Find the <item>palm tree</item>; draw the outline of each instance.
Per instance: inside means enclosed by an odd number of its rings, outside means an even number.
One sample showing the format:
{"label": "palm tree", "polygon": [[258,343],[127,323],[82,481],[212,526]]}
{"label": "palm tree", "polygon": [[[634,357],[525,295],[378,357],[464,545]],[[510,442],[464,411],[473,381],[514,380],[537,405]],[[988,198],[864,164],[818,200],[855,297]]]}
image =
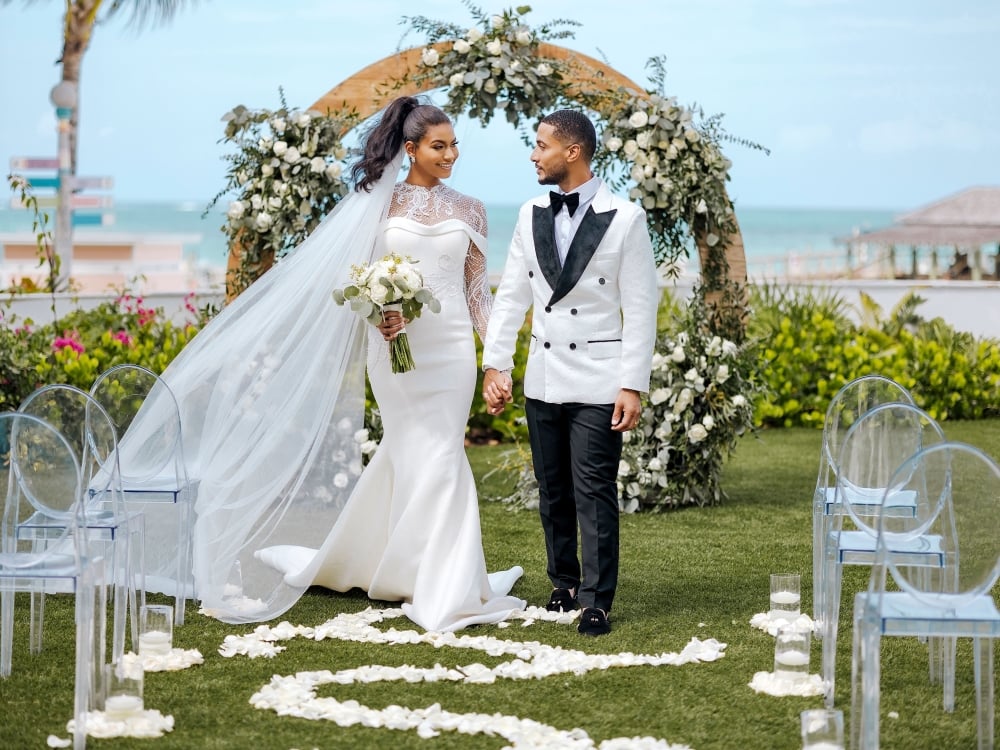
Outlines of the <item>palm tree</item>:
{"label": "palm tree", "polygon": [[[53,100],[67,89],[71,91],[68,120],[60,120],[60,176],[59,201],[55,221],[55,265],[49,260],[51,270],[62,268],[62,273],[50,281],[50,291],[65,287],[71,275],[72,239],[72,215],[68,199],[77,170],[77,141],[79,106],[79,86],[83,58],[89,46],[95,27],[117,16],[127,15],[127,24],[139,29],[147,23],[166,22],[172,18],[186,0],[65,0],[62,55],[58,61],[61,65],[61,82],[53,92]],[[0,0],[0,4],[11,5],[15,0]]]}

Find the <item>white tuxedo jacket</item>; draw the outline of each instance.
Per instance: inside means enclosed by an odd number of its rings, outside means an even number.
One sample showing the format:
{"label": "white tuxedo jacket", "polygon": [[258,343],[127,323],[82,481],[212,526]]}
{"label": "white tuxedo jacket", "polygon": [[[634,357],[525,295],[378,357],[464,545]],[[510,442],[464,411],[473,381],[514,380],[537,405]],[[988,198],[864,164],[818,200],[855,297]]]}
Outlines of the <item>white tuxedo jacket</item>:
{"label": "white tuxedo jacket", "polygon": [[655,341],[658,300],[657,270],[642,208],[614,195],[603,183],[587,210],[568,251],[565,265],[561,265],[554,241],[554,224],[547,194],[521,206],[504,271],[493,306],[484,347],[483,368],[512,369],[517,334],[529,308],[533,306],[531,339],[524,383],[525,396],[552,403],[613,403],[622,387],[647,393]]}

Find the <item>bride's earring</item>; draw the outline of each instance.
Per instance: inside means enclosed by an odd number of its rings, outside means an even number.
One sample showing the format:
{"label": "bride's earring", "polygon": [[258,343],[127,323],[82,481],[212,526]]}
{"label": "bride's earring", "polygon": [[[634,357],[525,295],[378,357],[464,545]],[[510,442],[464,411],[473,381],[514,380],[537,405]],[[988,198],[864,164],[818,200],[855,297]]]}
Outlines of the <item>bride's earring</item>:
{"label": "bride's earring", "polygon": [[415,161],[415,158],[412,154],[408,156],[410,164],[412,165]]}

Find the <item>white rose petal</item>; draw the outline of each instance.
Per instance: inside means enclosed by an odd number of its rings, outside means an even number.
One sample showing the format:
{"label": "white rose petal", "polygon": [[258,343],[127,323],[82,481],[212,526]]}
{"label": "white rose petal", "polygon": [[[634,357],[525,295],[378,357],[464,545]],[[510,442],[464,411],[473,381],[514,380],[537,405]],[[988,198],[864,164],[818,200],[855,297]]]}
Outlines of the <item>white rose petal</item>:
{"label": "white rose petal", "polygon": [[466,54],[471,50],[471,46],[467,40],[460,39],[453,43],[453,50],[461,54]]}
{"label": "white rose petal", "polygon": [[500,55],[502,51],[502,42],[498,39],[494,39],[486,44],[486,50],[488,54],[495,56]]}
{"label": "white rose petal", "polygon": [[470,43],[474,44],[478,41],[483,38],[483,32],[477,28],[473,27],[467,33],[466,37]]}
{"label": "white rose petal", "polygon": [[517,32],[515,38],[517,43],[523,46],[526,46],[530,44],[532,40],[532,36],[530,32],[526,30],[521,30]]}
{"label": "white rose petal", "polygon": [[464,73],[459,72],[452,75],[449,79],[449,86],[453,88],[461,87],[464,83]]}

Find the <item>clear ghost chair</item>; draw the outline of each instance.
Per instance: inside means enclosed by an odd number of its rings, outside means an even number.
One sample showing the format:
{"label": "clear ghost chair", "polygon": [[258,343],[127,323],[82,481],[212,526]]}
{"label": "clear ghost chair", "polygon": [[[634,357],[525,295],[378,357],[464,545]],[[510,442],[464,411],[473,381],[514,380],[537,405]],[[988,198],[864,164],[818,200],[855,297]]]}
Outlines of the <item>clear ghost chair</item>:
{"label": "clear ghost chair", "polygon": [[[35,593],[52,587],[75,595],[75,613],[74,748],[84,748],[86,743],[85,713],[90,710],[105,653],[106,599],[103,561],[89,545],[84,507],[86,493],[75,451],[66,439],[51,425],[36,417],[16,412],[0,413],[0,490],[4,491],[3,523],[0,532],[0,677],[9,677],[12,669],[15,591]],[[64,516],[64,523],[43,543],[18,536],[19,523],[25,516],[37,512],[39,508]],[[32,605],[29,638],[33,649],[40,644],[41,610]]]}
{"label": "clear ghost chair", "polygon": [[[856,378],[843,386],[832,398],[825,414],[819,468],[813,499],[813,619],[820,622],[826,605],[825,586],[823,576],[826,547],[836,518],[845,511],[836,497],[836,470],[842,444],[848,430],[864,414],[874,407],[886,403],[914,403],[912,396],[904,387],[884,376],[872,374]],[[859,497],[856,503],[873,503],[872,514],[881,498]],[[913,517],[913,509],[905,506],[894,508],[894,512]],[[822,638],[822,627],[817,633]]]}
{"label": "clear ghost chair", "polygon": [[[121,488],[117,435],[112,421],[104,409],[89,393],[68,384],[53,384],[38,389],[25,398],[19,408],[20,412],[34,415],[52,424],[69,442],[76,451],[88,497],[84,510],[93,545],[105,550],[106,583],[113,588],[112,661],[116,663],[125,651],[126,625],[130,630],[133,647],[137,647],[139,606],[144,603],[143,556],[144,519],[141,512],[126,509]],[[67,512],[53,513],[51,509],[40,509],[18,525],[18,536],[43,540],[55,533],[65,524]],[[38,606],[44,608],[44,592],[38,592]]]}
{"label": "clear ghost chair", "polygon": [[[921,496],[919,522],[915,527],[885,513],[879,517],[876,558],[867,591],[855,595],[852,663],[851,747],[877,748],[879,743],[880,649],[882,636],[923,636],[944,641],[944,709],[949,712],[955,709],[955,638],[972,638],[978,742],[979,749],[994,748],[994,642],[1000,635],[1000,617],[993,591],[1000,572],[1000,465],[976,447],[960,443],[947,442],[927,447],[908,459],[896,472],[887,491],[909,491]],[[947,564],[943,575],[929,576],[897,559],[892,550],[908,540],[930,534],[940,535]]]}
{"label": "clear ghost chair", "polygon": [[[177,625],[184,624],[185,600],[194,598],[192,552],[194,482],[189,477],[185,461],[180,413],[176,398],[165,382],[154,372],[138,365],[124,364],[110,368],[96,379],[89,392],[109,413],[119,436],[119,461],[125,501],[130,507],[142,507],[146,521],[145,579],[147,591],[156,591],[174,596],[174,620]],[[141,443],[127,432],[132,422],[138,416],[157,425],[157,431],[148,431],[148,438]]]}
{"label": "clear ghost chair", "polygon": [[[875,561],[878,513],[884,501],[889,503],[888,509],[909,508],[908,512],[896,515],[898,528],[917,526],[921,511],[918,505],[926,499],[912,490],[890,489],[890,481],[898,467],[922,448],[945,441],[941,427],[921,408],[905,403],[887,403],[875,407],[864,414],[851,426],[842,442],[837,468],[835,498],[841,512],[832,518],[832,527],[825,542],[823,607],[818,624],[822,638],[822,674],[826,687],[826,706],[833,707],[837,640],[841,597],[843,565],[872,565]],[[924,576],[944,565],[940,537],[932,533],[901,538],[891,551],[899,563],[925,568]]]}

